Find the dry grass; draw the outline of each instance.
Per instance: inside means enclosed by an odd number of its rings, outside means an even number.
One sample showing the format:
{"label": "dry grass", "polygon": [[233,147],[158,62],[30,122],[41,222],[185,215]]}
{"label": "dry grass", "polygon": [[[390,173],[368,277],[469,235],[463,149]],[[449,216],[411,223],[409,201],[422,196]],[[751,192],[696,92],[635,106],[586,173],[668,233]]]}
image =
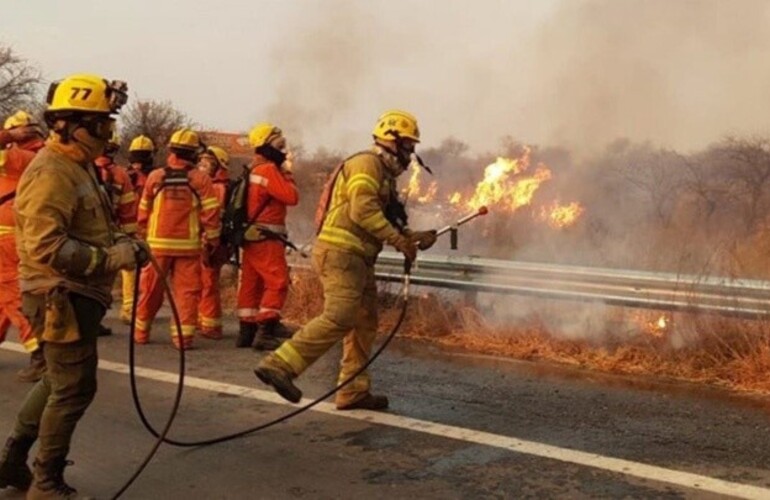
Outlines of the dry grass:
{"label": "dry grass", "polygon": [[[557,311],[565,317],[585,306],[558,303],[549,313],[547,304],[541,313],[529,315],[516,321],[516,326],[504,326],[487,319],[478,309],[460,300],[428,293],[416,297],[410,304],[410,311],[400,335],[473,352],[529,360],[546,360],[604,372],[653,376],[722,386],[743,391],[770,393],[770,325],[764,322],[687,314],[666,315],[666,326],[662,329],[657,322],[662,313],[608,308],[603,331],[591,332],[591,336],[573,339],[562,338],[542,320]],[[322,306],[322,291],[319,281],[311,273],[295,271],[285,312],[289,321],[301,324],[318,314]],[[398,285],[382,288],[381,330],[385,331],[391,327],[398,313],[394,298]]]}

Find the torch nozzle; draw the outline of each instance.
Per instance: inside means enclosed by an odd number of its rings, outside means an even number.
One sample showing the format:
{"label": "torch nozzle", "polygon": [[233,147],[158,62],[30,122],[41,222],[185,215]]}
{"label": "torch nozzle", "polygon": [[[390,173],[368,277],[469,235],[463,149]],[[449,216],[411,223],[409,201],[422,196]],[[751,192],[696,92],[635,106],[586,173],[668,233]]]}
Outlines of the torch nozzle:
{"label": "torch nozzle", "polygon": [[482,216],[488,214],[488,209],[485,205],[476,210],[476,212],[470,214],[458,220],[455,224],[447,226],[436,231],[436,235],[439,236],[450,231],[451,230],[472,220],[477,217]]}

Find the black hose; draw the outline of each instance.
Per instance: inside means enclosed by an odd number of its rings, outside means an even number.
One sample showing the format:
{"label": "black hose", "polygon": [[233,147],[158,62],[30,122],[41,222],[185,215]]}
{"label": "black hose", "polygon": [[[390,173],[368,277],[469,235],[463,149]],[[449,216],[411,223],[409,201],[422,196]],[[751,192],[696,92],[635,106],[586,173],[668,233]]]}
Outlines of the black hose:
{"label": "black hose", "polygon": [[[177,340],[179,344],[179,378],[177,384],[177,389],[170,414],[163,429],[160,433],[153,433],[157,440],[140,465],[128,480],[112,498],[116,500],[126,491],[141,474],[152,459],[165,439],[175,419],[180,406],[184,387],[184,379],[186,368],[185,350],[180,317],[165,274],[155,258],[150,254],[150,264],[154,267],[160,278],[170,305],[176,329]],[[133,303],[129,335],[129,360],[130,382],[132,396],[140,418],[146,427],[152,427],[145,415],[141,410],[136,380],[135,345],[134,338],[136,326],[137,309],[139,294],[141,270],[141,266],[137,265],[133,291]]]}
{"label": "black hose", "polygon": [[[404,284],[401,308],[396,322],[381,345],[375,351],[367,362],[353,374],[332,389],[313,401],[282,416],[262,424],[238,432],[200,441],[182,441],[168,438],[167,434],[175,417],[181,401],[184,380],[185,360],[185,350],[180,348],[180,375],[172,412],[163,430],[159,432],[154,428],[145,415],[136,387],[134,333],[139,290],[139,269],[134,286],[134,303],[130,333],[130,345],[129,353],[132,396],[136,410],[144,426],[157,440],[155,444],[143,462],[130,479],[112,499],[117,499],[138,477],[155,454],[161,443],[165,443],[179,447],[192,447],[207,446],[237,439],[268,428],[288,420],[314,407],[349,384],[366,370],[380,355],[390,343],[402,325],[408,308],[411,262],[405,260],[404,273]],[[180,346],[183,346],[179,316],[169,286],[156,261],[151,257],[152,264],[163,278],[163,285],[171,306],[179,337]]]}

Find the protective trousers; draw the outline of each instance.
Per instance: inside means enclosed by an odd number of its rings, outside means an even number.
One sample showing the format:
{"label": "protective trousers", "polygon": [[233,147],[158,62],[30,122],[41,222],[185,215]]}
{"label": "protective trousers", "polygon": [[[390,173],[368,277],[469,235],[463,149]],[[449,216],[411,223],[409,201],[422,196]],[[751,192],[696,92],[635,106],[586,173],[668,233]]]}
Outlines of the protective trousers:
{"label": "protective trousers", "polygon": [[122,294],[122,302],[121,306],[120,319],[126,323],[130,322],[134,303],[133,304],[134,294],[134,289],[136,278],[136,271],[132,270],[121,270]]}
{"label": "protective trousers", "polygon": [[222,316],[221,297],[219,281],[222,265],[216,265],[208,266],[201,264],[201,280],[202,288],[200,305],[199,310],[199,325],[202,335],[207,337],[217,339],[222,338]]}
{"label": "protective trousers", "polygon": [[[105,313],[105,307],[95,300],[70,292],[69,298],[74,310],[74,319],[81,338],[77,342],[62,343],[44,342],[42,346],[47,365],[47,369],[41,380],[30,390],[17,417],[13,437],[39,439],[37,461],[44,463],[52,459],[66,457],[69,451],[71,439],[78,422],[93,400],[97,389],[97,339],[100,323]],[[22,299],[24,312],[32,324],[34,330],[42,335],[46,311],[46,296],[25,293]]]}
{"label": "protective trousers", "polygon": [[[201,265],[199,255],[183,256],[161,256],[155,256],[163,275],[159,275],[153,266],[149,265],[143,268],[140,282],[141,292],[137,312],[137,319],[134,340],[138,343],[143,344],[149,341],[152,322],[163,303],[164,289],[161,281],[168,275],[171,286],[173,297],[176,303],[181,322],[183,343],[183,348],[191,348],[198,318],[198,306],[201,290]],[[176,347],[180,348],[176,327],[172,319],[170,326],[172,341]]]}
{"label": "protective trousers", "polygon": [[20,341],[28,352],[32,352],[38,349],[39,345],[28,319],[21,313],[21,297],[18,278],[18,270],[19,260],[13,235],[0,237],[0,344],[5,340],[8,329],[12,325],[18,329]]}
{"label": "protective trousers", "polygon": [[278,240],[263,240],[255,242],[249,242],[244,245],[242,255],[241,281],[238,292],[237,308],[237,314],[241,322],[258,323],[280,318],[288,293],[289,277],[284,244]]}
{"label": "protective trousers", "polygon": [[[278,367],[288,365],[295,376],[300,374],[341,339],[344,339],[339,382],[347,379],[368,361],[376,335],[378,319],[377,312],[378,302],[373,259],[369,260],[355,253],[317,246],[313,250],[313,266],[322,283],[324,295],[324,309],[321,315],[313,319],[276,350],[268,362]],[[356,402],[367,395],[371,384],[369,374],[365,371],[335,395],[338,408]]]}

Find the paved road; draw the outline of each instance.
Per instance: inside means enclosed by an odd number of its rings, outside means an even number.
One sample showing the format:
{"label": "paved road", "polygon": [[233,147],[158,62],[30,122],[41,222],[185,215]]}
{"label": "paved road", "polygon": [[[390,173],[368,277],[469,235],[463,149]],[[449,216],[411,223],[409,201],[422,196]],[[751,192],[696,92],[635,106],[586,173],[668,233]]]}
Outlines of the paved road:
{"label": "paved road", "polygon": [[[582,371],[442,352],[416,342],[399,341],[377,361],[374,371],[376,389],[392,397],[390,413],[336,412],[330,404],[245,439],[206,448],[183,449],[164,446],[153,463],[124,498],[205,499],[287,498],[723,498],[727,493],[752,498],[770,498],[770,400],[734,396],[685,384],[654,384],[627,377],[599,376]],[[101,343],[100,389],[96,400],[79,427],[71,457],[77,463],[67,471],[68,480],[85,494],[108,499],[142,459],[153,442],[133,412],[125,366],[127,354],[125,327],[112,323],[117,333]],[[219,343],[200,339],[197,350],[189,354],[189,382],[174,436],[183,439],[207,438],[253,426],[288,410],[250,372],[260,355],[248,350],[234,350],[231,338]],[[154,343],[140,348],[140,366],[153,369],[142,374],[141,393],[151,418],[159,426],[169,410],[177,359],[168,342],[166,325],[157,327]],[[13,381],[13,373],[26,363],[26,356],[7,343],[0,351],[0,432],[6,433],[28,386]],[[338,355],[330,353],[299,380],[307,396],[316,395],[333,384]],[[0,490],[0,499],[24,497],[20,493]]]}

